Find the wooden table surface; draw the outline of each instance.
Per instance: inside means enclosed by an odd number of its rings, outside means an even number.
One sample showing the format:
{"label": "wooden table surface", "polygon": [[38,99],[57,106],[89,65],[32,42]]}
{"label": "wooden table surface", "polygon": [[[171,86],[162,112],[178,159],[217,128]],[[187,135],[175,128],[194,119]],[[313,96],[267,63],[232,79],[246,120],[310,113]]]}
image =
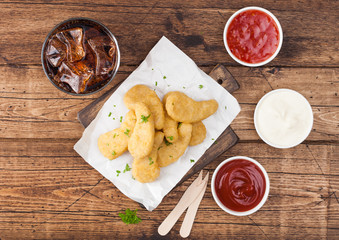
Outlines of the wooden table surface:
{"label": "wooden table surface", "polygon": [[[16,1],[2,0],[0,4],[0,233],[0,239],[41,239],[52,238],[121,239],[129,238],[138,239],[159,238],[157,228],[164,218],[173,208],[193,178],[187,181],[165,197],[160,205],[152,212],[141,209],[139,204],[127,198],[111,183],[89,165],[73,150],[73,146],[81,136],[84,129],[77,119],[77,112],[93,101],[118,82],[122,81],[140,64],[157,41],[164,35],[191,57],[205,72],[210,72],[217,63],[225,65],[242,86],[234,94],[243,109],[231,125],[240,139],[239,143],[205,168],[212,174],[217,165],[226,158],[237,155],[249,156],[259,161],[267,170],[271,183],[270,193],[267,202],[258,212],[246,217],[236,217],[225,213],[214,202],[209,184],[189,238],[198,239],[252,238],[257,239],[336,239],[339,233],[339,33],[339,1],[288,0],[282,1],[268,0],[255,3],[247,0],[241,1],[198,0],[186,1],[179,0],[139,1],[132,0],[112,1],[105,0],[63,1],[59,0],[41,1]],[[103,22],[115,35],[121,48],[121,66],[115,80],[104,91],[85,97],[74,97],[57,90],[47,79],[42,69],[40,55],[42,44],[49,31],[58,23],[72,17],[87,17]],[[280,21],[284,34],[283,46],[276,59],[264,67],[250,68],[241,66],[231,59],[224,48],[222,36],[225,22],[237,9],[256,4],[271,11]],[[277,88],[288,88],[298,91],[306,97],[312,106],[314,114],[314,125],[311,133],[305,142],[291,149],[275,149],[263,143],[255,132],[253,121],[253,113],[257,102],[266,93]],[[127,208],[137,209],[142,222],[136,225],[125,225],[117,215]],[[178,239],[182,217],[166,238]]]}

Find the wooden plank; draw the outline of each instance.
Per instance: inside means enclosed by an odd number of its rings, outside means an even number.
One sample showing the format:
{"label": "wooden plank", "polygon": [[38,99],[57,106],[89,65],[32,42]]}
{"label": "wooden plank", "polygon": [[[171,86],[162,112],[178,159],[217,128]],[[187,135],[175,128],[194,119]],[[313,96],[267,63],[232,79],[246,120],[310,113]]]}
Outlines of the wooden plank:
{"label": "wooden plank", "polygon": [[[103,2],[96,4],[85,2],[58,1],[54,4],[42,2],[38,3],[28,1],[26,2],[1,2],[2,20],[0,24],[1,42],[2,46],[0,64],[15,65],[35,64],[40,66],[40,52],[43,40],[47,34],[57,23],[74,16],[74,12],[81,12],[80,16],[93,18],[102,22],[110,28],[116,36],[121,48],[123,65],[138,65],[141,59],[145,57],[151,47],[159,40],[161,36],[165,35],[200,65],[214,65],[217,61],[227,66],[239,66],[227,54],[223,44],[222,35],[226,21],[236,10],[247,5],[243,3],[215,2],[210,7],[201,1],[197,3],[171,2],[165,1],[155,2],[146,2],[142,8],[139,2],[132,1],[119,4],[115,3]],[[317,1],[301,1],[297,3],[290,1],[278,5],[273,1],[269,1],[263,5],[275,14],[282,25],[284,33],[284,43],[280,53],[275,60],[271,62],[268,66],[339,66],[339,57],[336,53],[338,46],[338,34],[336,30],[338,3],[333,1],[322,4]],[[313,22],[305,28],[305,22]],[[32,19],[31,11],[35,13]],[[19,42],[17,36],[21,36]],[[312,12],[311,9],[318,9]],[[299,7],[304,10],[297,9]]]}
{"label": "wooden plank", "polygon": [[[212,145],[203,155],[190,171],[189,170],[186,174],[177,185],[178,186],[189,178],[194,174],[202,169],[207,165],[217,158],[221,154],[226,151],[237,143],[239,139],[230,126],[223,131],[223,132],[218,138],[219,143],[217,147]],[[117,85],[83,109],[78,113],[78,118],[81,124],[85,127],[87,127],[97,114],[97,113],[105,102],[118,87]],[[221,65],[217,65],[210,73],[209,75],[222,86],[231,93],[239,89],[240,88],[239,84],[225,67]]]}
{"label": "wooden plank", "polygon": [[[5,127],[0,127],[0,137],[7,138],[70,138],[66,133],[72,131],[72,138],[80,138],[83,130],[76,120],[77,112],[104,93],[127,77],[136,67],[122,67],[113,82],[101,92],[85,97],[74,97],[57,90],[44,75],[40,66],[29,66],[22,68],[18,68],[7,66],[0,66],[0,70],[4,74],[0,75],[0,123]],[[234,95],[241,105],[242,109],[239,115],[232,123],[232,127],[241,140],[260,140],[254,129],[253,116],[255,105],[264,94],[272,89],[291,88],[303,94],[313,106],[314,118],[314,128],[307,140],[312,141],[338,141],[339,122],[338,115],[338,106],[339,68],[272,68],[252,69],[237,67],[233,67],[229,70],[242,86]],[[211,67],[203,67],[203,71],[210,71]]]}
{"label": "wooden plank", "polygon": [[[51,139],[36,141],[25,139],[1,139],[0,145],[7,148],[0,148],[0,224],[1,237],[5,238],[18,235],[30,238],[67,238],[79,236],[98,238],[113,234],[127,238],[132,231],[136,238],[146,238],[157,237],[157,227],[173,207],[195,177],[191,178],[165,197],[161,205],[152,213],[145,210],[138,210],[143,222],[135,226],[124,226],[117,214],[127,208],[139,208],[137,203],[127,198],[107,180],[83,161],[72,149],[74,140]],[[212,198],[209,185],[198,214],[191,237],[198,239],[202,231],[208,231],[211,238],[235,238],[241,236],[245,238],[250,234],[258,238],[297,238],[306,235],[315,239],[330,237],[338,230],[338,205],[332,193],[339,191],[339,164],[338,160],[339,145],[308,145],[302,144],[292,149],[274,149],[265,144],[251,143],[239,143],[205,168],[212,174],[219,162],[228,157],[245,153],[258,160],[268,172],[271,182],[271,188],[268,200],[261,210],[247,218],[240,218],[229,215],[220,210]],[[182,218],[170,233],[169,237],[177,238]]]}

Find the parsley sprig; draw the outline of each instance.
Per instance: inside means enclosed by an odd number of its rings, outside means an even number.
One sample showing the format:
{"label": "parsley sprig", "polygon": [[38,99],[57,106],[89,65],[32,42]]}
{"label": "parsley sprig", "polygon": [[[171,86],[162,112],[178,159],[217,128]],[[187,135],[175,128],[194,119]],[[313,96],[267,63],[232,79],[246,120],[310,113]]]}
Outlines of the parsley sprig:
{"label": "parsley sprig", "polygon": [[138,210],[137,209],[133,211],[128,208],[125,210],[125,214],[123,213],[119,213],[119,215],[123,222],[127,224],[136,224],[142,221],[141,220],[137,215],[136,216]]}
{"label": "parsley sprig", "polygon": [[131,170],[131,169],[128,164],[126,164],[124,171],[123,169],[123,173],[124,173]]}
{"label": "parsley sprig", "polygon": [[150,114],[147,116],[141,115],[141,123],[147,123],[150,116]]}

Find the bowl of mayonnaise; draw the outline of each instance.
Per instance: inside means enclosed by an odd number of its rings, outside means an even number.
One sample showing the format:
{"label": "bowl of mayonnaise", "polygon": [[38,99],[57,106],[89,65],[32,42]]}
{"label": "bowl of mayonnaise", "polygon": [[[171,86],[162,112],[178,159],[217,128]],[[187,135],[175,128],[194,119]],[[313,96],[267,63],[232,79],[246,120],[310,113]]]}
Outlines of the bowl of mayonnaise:
{"label": "bowl of mayonnaise", "polygon": [[311,106],[305,97],[296,91],[288,89],[277,89],[268,93],[261,98],[256,107],[254,114],[254,120],[255,128],[260,138],[269,145],[276,148],[290,148],[298,145],[304,141],[311,132],[313,124],[313,114]]}

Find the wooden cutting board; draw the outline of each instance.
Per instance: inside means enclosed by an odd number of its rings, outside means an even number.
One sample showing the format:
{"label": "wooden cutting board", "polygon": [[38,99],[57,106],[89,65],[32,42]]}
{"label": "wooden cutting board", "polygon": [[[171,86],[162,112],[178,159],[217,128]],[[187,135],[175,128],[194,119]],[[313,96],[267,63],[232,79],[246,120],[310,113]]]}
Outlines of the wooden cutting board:
{"label": "wooden cutting board", "polygon": [[[177,185],[179,185],[197,172],[204,168],[208,164],[237,143],[239,139],[230,126],[219,136],[219,137],[215,142],[203,155]],[[90,104],[80,111],[78,113],[78,119],[83,126],[87,127],[96,116],[98,112],[106,101],[118,87],[121,84],[119,83]],[[210,73],[209,75],[223,87],[231,93],[239,89],[240,88],[239,84],[230,73],[223,65],[218,64]]]}

